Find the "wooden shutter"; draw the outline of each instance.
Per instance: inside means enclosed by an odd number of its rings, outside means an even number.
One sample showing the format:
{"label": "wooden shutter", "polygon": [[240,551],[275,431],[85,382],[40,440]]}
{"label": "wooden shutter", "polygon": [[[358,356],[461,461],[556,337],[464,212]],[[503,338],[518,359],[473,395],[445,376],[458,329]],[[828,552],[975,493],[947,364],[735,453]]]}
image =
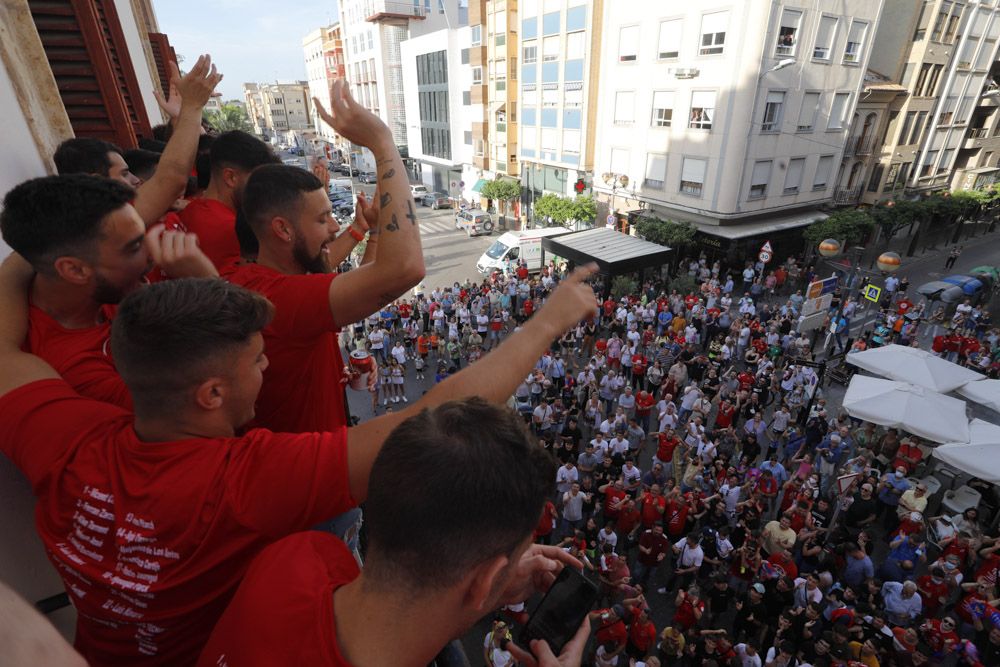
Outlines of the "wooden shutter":
{"label": "wooden shutter", "polygon": [[161,89],[165,96],[169,94],[170,75],[169,62],[177,62],[176,54],[169,42],[167,35],[160,33],[152,33],[151,31],[148,35],[152,52],[156,67]]}
{"label": "wooden shutter", "polygon": [[114,142],[125,148],[136,147],[138,138],[151,137],[150,126],[117,12],[112,0],[28,0],[30,9],[74,132],[79,137],[92,137]]}

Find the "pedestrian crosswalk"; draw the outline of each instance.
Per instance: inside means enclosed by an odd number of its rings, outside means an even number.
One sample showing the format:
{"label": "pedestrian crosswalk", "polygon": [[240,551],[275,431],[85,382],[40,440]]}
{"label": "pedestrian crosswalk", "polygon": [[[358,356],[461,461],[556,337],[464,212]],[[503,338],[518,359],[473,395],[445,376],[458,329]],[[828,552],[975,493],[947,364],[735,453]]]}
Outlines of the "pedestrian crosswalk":
{"label": "pedestrian crosswalk", "polygon": [[430,234],[450,233],[461,234],[461,232],[455,228],[454,221],[451,217],[430,217],[425,215],[418,218],[421,233],[425,235]]}

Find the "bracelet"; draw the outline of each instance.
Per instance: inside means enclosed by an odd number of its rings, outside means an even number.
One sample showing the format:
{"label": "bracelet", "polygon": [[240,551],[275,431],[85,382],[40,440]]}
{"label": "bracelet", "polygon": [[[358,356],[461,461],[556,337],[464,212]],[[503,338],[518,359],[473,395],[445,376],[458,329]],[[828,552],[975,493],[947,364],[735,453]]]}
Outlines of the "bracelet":
{"label": "bracelet", "polygon": [[353,227],[349,227],[349,234],[353,237],[355,241],[359,242],[363,241],[365,237],[362,233],[357,230]]}

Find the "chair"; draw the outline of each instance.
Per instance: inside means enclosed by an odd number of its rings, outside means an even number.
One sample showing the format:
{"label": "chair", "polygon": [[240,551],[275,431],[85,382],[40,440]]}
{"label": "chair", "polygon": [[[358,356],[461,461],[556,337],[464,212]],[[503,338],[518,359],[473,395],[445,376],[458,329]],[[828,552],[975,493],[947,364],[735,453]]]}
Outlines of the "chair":
{"label": "chair", "polygon": [[953,490],[946,491],[941,505],[943,511],[953,515],[962,513],[967,509],[971,507],[978,507],[981,499],[981,494],[967,485],[963,485]]}

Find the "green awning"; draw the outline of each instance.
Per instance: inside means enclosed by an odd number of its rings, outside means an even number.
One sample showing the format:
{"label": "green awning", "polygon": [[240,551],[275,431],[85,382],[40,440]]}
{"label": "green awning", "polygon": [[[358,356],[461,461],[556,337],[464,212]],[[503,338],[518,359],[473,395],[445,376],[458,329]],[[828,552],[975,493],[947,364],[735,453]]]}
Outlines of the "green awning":
{"label": "green awning", "polygon": [[487,179],[479,179],[472,189],[473,192],[481,192],[482,189],[487,182]]}

